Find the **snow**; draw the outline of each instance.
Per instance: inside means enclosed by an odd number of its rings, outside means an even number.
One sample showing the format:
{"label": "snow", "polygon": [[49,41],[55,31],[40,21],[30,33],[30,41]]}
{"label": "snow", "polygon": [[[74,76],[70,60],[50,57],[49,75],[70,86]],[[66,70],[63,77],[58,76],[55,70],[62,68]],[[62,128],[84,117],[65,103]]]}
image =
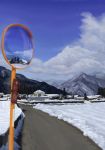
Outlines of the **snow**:
{"label": "snow", "polygon": [[75,104],[57,105],[53,105],[37,104],[34,108],[41,110],[48,113],[48,114],[52,116],[56,116],[58,119],[62,119],[67,122],[73,125],[78,128],[82,131],[83,131],[84,136],[88,136],[89,137],[104,150],[105,150],[105,104],[104,102],[102,103],[91,103],[79,104]]}
{"label": "snow", "polygon": [[79,100],[75,99],[64,99],[59,101],[64,102],[75,102],[73,103],[78,102],[84,102],[84,100],[82,99],[77,99]]}
{"label": "snow", "polygon": [[[29,98],[28,100],[24,99],[18,100],[18,103],[24,104],[28,104],[41,103],[60,103],[58,104],[67,103],[84,103],[84,100],[80,100],[70,99],[65,99],[61,100],[57,99],[48,99],[50,98],[42,99],[40,101],[40,98],[45,98],[42,96],[40,97],[39,97],[39,99],[30,100]],[[33,98],[33,97],[32,96],[32,98]],[[37,98],[37,97],[36,96],[36,98]]]}
{"label": "snow", "polygon": [[92,95],[90,96],[86,96],[90,99],[96,99],[101,97],[101,95]]}
{"label": "snow", "polygon": [[45,94],[50,97],[54,97],[59,96],[59,94]]}
{"label": "snow", "polygon": [[[24,117],[25,117],[23,113],[22,113],[18,121],[18,123],[14,131],[15,131],[14,134],[14,150],[20,150],[21,148],[21,146],[18,142],[18,141],[20,138],[21,133],[24,121]],[[1,145],[0,150],[8,150],[8,141],[6,144],[2,143],[2,147]],[[3,138],[7,138],[5,136],[5,134]]]}
{"label": "snow", "polygon": [[38,90],[33,93],[38,93],[38,94],[42,93],[45,94],[45,92],[41,90]]}
{"label": "snow", "polygon": [[24,99],[20,99],[22,100],[17,100],[17,102],[26,102],[27,104],[28,100]]}
{"label": "snow", "polygon": [[102,99],[94,99],[89,102],[105,102],[105,98],[100,98]]}
{"label": "snow", "polygon": [[7,101],[8,99],[8,97],[2,97],[1,99],[0,97],[0,101]]}
{"label": "snow", "polygon": [[57,99],[52,99],[54,100],[47,98],[49,99],[45,99],[45,102],[61,102],[61,100]]}
{"label": "snow", "polygon": [[10,65],[14,66],[16,68],[23,68],[27,67],[28,64],[20,64],[16,63],[18,64],[15,63]]}
{"label": "snow", "polygon": [[[9,116],[10,108],[10,101],[0,101],[0,135],[4,134],[4,132],[5,134],[8,129],[9,127],[9,122],[10,114]],[[22,110],[21,109],[16,106],[18,105],[15,105],[15,111],[14,120],[15,120],[19,117],[22,112]]]}

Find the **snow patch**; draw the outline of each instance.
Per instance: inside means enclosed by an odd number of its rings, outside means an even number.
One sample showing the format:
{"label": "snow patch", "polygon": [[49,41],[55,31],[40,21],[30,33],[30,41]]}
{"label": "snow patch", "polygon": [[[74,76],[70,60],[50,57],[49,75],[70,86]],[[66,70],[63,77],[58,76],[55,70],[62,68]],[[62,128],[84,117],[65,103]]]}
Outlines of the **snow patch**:
{"label": "snow patch", "polygon": [[[9,128],[9,123],[10,117],[9,113],[10,115],[10,101],[0,101],[0,135],[5,134]],[[20,115],[22,112],[22,110],[21,109],[16,106],[18,105],[15,105],[15,112],[14,117],[14,121],[17,120],[17,119]]]}
{"label": "snow patch", "polygon": [[75,104],[57,105],[52,105],[38,104],[35,106],[33,107],[35,108],[43,111],[46,112],[52,116],[56,116],[58,119],[62,119],[67,122],[73,125],[78,128],[82,131],[83,131],[84,136],[88,136],[89,137],[104,150],[105,150],[105,103],[87,103],[85,104]]}

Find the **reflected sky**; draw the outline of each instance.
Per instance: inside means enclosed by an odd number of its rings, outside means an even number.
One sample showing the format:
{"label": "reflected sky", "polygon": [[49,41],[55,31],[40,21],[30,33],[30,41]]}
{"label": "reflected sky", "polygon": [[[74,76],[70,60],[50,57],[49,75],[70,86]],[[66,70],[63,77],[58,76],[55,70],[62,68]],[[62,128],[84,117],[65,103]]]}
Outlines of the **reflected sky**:
{"label": "reflected sky", "polygon": [[[33,46],[32,42],[32,38],[31,38],[29,33],[21,27],[17,26],[13,26],[15,27],[8,28],[10,29],[6,32],[4,42],[4,47],[6,55],[9,61],[13,60],[11,59],[17,59],[18,57],[18,60],[25,60],[23,61],[29,63],[32,57]],[[14,60],[14,62],[12,61],[14,64],[15,62]]]}

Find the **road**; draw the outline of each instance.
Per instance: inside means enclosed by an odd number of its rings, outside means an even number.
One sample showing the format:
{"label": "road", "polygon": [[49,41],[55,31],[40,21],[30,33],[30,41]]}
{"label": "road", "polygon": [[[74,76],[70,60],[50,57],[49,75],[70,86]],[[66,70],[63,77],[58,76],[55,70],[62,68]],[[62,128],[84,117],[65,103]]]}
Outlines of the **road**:
{"label": "road", "polygon": [[82,132],[81,132],[77,129],[61,120],[59,120],[54,117],[49,116],[49,115],[38,110],[33,109],[31,106],[21,105],[20,106],[23,110],[25,114],[25,118],[23,130],[22,135],[22,150],[102,150],[88,138],[83,136]]}

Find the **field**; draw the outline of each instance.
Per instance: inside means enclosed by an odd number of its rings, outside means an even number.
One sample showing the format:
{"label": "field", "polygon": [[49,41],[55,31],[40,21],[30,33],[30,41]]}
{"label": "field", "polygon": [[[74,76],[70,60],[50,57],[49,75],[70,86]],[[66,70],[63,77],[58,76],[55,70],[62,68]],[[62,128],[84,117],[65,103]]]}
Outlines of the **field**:
{"label": "field", "polygon": [[35,107],[35,108],[43,111],[48,113],[49,115],[54,116],[67,122],[78,128],[82,131],[84,135],[89,137],[90,138],[104,150],[105,150],[105,104],[104,102],[102,103],[95,103],[77,104],[72,104],[58,105],[54,105],[48,104],[50,105],[41,104],[37,104]]}

